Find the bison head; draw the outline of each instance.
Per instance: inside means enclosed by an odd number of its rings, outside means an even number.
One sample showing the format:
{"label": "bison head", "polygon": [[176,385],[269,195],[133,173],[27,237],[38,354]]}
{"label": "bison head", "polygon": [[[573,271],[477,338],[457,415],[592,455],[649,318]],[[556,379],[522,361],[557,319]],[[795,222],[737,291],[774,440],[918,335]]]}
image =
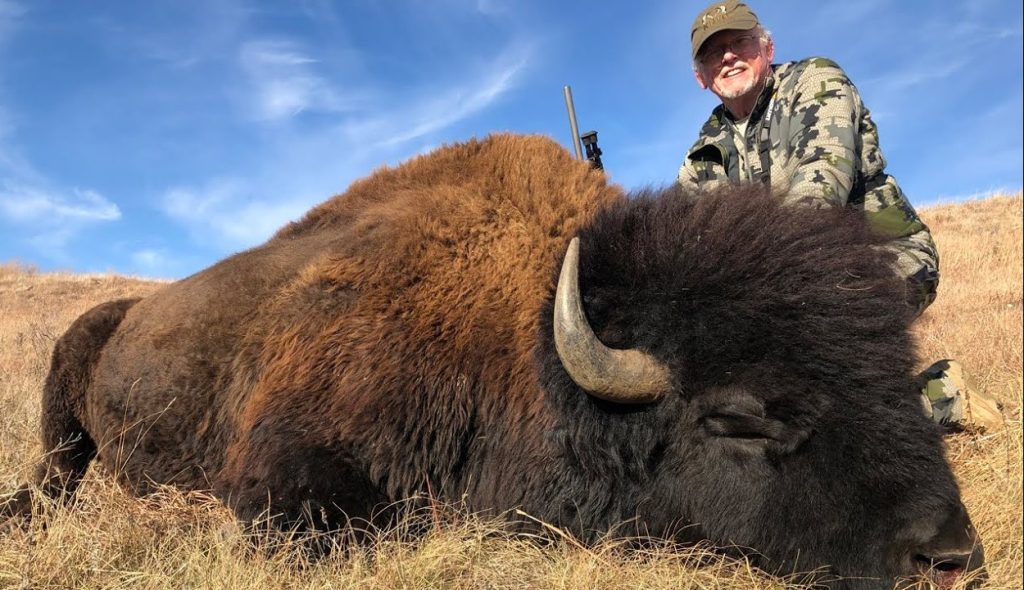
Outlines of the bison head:
{"label": "bison head", "polygon": [[749,556],[763,568],[776,572],[815,571],[842,588],[890,588],[896,580],[926,573],[942,585],[982,565],[982,550],[943,454],[940,430],[923,415],[913,384],[914,348],[907,329],[910,320],[903,286],[892,272],[883,244],[850,212],[784,208],[758,189],[729,189],[729,199],[717,194],[695,198],[675,189],[664,195],[640,195],[623,206],[608,208],[571,244],[563,263],[541,359],[547,390],[567,420],[561,445],[581,484],[562,509],[562,520],[636,519],[643,532],[685,540],[705,539]]}

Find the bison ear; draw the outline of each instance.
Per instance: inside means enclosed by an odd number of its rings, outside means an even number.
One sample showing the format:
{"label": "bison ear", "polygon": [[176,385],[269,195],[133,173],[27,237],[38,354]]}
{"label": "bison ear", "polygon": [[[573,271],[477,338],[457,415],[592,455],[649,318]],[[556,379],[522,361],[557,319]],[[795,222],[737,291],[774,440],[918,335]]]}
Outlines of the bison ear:
{"label": "bison ear", "polygon": [[774,454],[787,454],[793,452],[808,438],[810,433],[808,429],[788,424],[781,420],[764,415],[760,408],[746,407],[746,404],[726,404],[712,409],[701,417],[700,422],[705,432],[711,436],[727,438],[735,441],[756,444],[763,444]]}

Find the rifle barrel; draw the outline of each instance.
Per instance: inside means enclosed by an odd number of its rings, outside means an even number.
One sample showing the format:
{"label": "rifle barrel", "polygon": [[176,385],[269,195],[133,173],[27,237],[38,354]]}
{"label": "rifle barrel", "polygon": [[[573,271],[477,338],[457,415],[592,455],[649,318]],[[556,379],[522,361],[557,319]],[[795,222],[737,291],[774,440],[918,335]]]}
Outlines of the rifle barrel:
{"label": "rifle barrel", "polygon": [[569,85],[564,85],[563,92],[568,113],[571,131],[572,143],[577,159],[583,159],[583,155],[581,149],[578,129],[571,89]]}

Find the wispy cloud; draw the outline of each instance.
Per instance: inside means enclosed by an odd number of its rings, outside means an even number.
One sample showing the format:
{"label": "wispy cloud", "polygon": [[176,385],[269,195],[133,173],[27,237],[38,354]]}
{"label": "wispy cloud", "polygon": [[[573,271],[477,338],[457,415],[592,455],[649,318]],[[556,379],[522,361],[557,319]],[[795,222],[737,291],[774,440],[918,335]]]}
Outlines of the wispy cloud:
{"label": "wispy cloud", "polygon": [[315,71],[319,61],[305,54],[295,42],[284,40],[262,40],[244,43],[241,48],[239,60],[253,87],[253,93],[246,95],[251,97],[251,109],[257,118],[274,121],[289,118],[305,111],[315,111],[333,113],[351,110],[360,100],[359,94],[343,93]]}
{"label": "wispy cloud", "polygon": [[[452,81],[439,88],[417,87],[400,90],[379,88],[380,82],[348,71],[356,68],[340,66],[344,73],[327,76],[319,70],[337,70],[337,64],[325,65],[294,41],[279,39],[252,41],[242,44],[239,62],[253,89],[245,95],[248,111],[258,119],[273,122],[282,122],[307,112],[340,116],[343,136],[362,145],[392,147],[446,128],[485,109],[514,87],[531,56],[530,43],[522,42],[512,45],[488,62],[475,78],[471,75],[462,81]],[[398,104],[392,104],[397,94],[404,100]],[[386,95],[392,97],[390,102],[380,99]]]}
{"label": "wispy cloud", "polygon": [[[160,5],[160,19],[147,12],[99,10],[85,23],[115,59],[112,63],[122,68],[138,68],[139,57],[150,62],[147,67],[177,82],[159,105],[200,102],[191,91],[198,75],[221,80],[202,95],[201,108],[222,112],[237,137],[259,138],[237,147],[234,162],[208,167],[193,180],[175,181],[155,190],[156,209],[189,235],[190,248],[214,256],[260,243],[289,221],[381,163],[403,159],[454,137],[452,129],[493,107],[523,81],[532,56],[532,43],[520,35],[495,44],[486,51],[432,56],[444,63],[436,76],[394,76],[405,65],[382,72],[362,53],[370,48],[357,42],[363,31],[352,31],[351,9],[313,0],[296,9],[250,5],[241,0],[213,0],[200,11],[182,11],[172,3]],[[0,223],[20,224],[23,229],[7,238],[29,245],[41,256],[59,261],[73,242],[98,224],[121,219],[123,210],[97,188],[67,189],[74,179],[52,177],[53,171],[38,168],[17,145],[17,112],[4,110],[0,95]],[[161,276],[180,266],[180,254],[172,255],[160,241],[142,236],[113,250],[139,273]],[[267,26],[268,14],[301,15],[319,29],[330,28],[329,37],[295,36]],[[456,10],[489,17],[506,11],[505,2],[482,0],[477,4],[461,5]],[[6,25],[25,13],[13,0],[0,0],[0,42]],[[174,128],[187,114],[176,109],[154,112],[154,124]],[[399,63],[406,52],[374,53],[375,65]],[[132,104],[132,92],[104,104]],[[167,19],[179,24],[168,29]]]}
{"label": "wispy cloud", "polygon": [[130,258],[134,273],[141,276],[168,276],[169,269],[174,268],[178,265],[178,260],[170,255],[163,249],[149,248],[145,248],[132,253]]}
{"label": "wispy cloud", "polygon": [[[266,239],[285,222],[301,215],[306,208],[305,203],[261,201],[254,200],[255,190],[245,182],[233,179],[212,181],[201,187],[178,187],[165,192],[160,206],[168,216],[190,228],[196,238],[208,243],[212,242],[223,247],[234,248],[249,246]],[[260,195],[265,199],[270,195]]]}
{"label": "wispy cloud", "polygon": [[41,174],[0,136],[0,226],[5,238],[28,245],[36,254],[61,264],[71,263],[72,259],[67,246],[86,229],[98,223],[107,223],[120,219],[122,214],[118,206],[98,192],[90,189],[60,189]]}
{"label": "wispy cloud", "polygon": [[[311,205],[318,203],[379,163],[416,154],[420,146],[408,145],[417,139],[430,146],[447,139],[443,131],[486,109],[515,87],[529,63],[529,44],[515,44],[478,68],[478,73],[440,88],[415,88],[396,103],[362,101],[354,112],[355,96],[373,95],[372,79],[340,91],[342,85],[314,72],[322,63],[295,43],[278,40],[246,43],[240,50],[242,66],[261,91],[253,100],[260,115],[276,123],[250,163],[256,174],[229,171],[198,184],[173,187],[163,192],[159,207],[169,218],[186,228],[196,241],[234,250],[261,242],[288,221],[299,218]],[[305,127],[295,117],[304,112],[317,112],[337,122]],[[294,170],[306,171],[297,178]]]}
{"label": "wispy cloud", "polygon": [[512,46],[489,64],[478,78],[467,79],[451,88],[437,90],[435,95],[425,91],[406,108],[386,113],[377,113],[343,125],[342,133],[357,144],[368,144],[378,148],[390,148],[447,128],[458,122],[483,111],[516,86],[520,76],[529,63],[531,53],[528,44]]}
{"label": "wispy cloud", "polygon": [[[71,260],[67,245],[77,237],[82,229],[96,223],[113,221],[121,218],[121,211],[117,205],[93,189],[61,188],[61,184],[50,180],[25,158],[17,143],[17,114],[4,104],[0,102],[0,225],[8,225],[5,238],[19,240],[31,246],[35,252],[51,260],[66,263]],[[10,0],[0,0],[0,45],[4,44],[18,28],[20,22],[29,12],[22,5]],[[0,83],[7,83],[0,75]]]}
{"label": "wispy cloud", "polygon": [[30,236],[26,240],[34,252],[44,258],[62,265],[72,264],[76,261],[69,251],[69,245],[77,234],[75,229],[66,226],[64,227],[52,227],[47,229],[36,231]]}
{"label": "wispy cloud", "polygon": [[923,24],[917,33],[921,39],[930,40],[936,48],[950,55],[971,53],[987,46],[992,49],[1002,48],[1007,40],[1022,37],[1021,21],[1014,22],[1008,18],[1002,19],[992,19],[992,13],[999,10],[980,3],[965,3],[957,7],[963,12],[959,14],[947,14],[945,18],[938,16]]}
{"label": "wispy cloud", "polygon": [[69,194],[57,194],[43,191],[35,187],[21,186],[4,180],[0,195],[0,212],[9,220],[17,222],[44,222],[50,225],[68,220],[81,221],[111,221],[121,218],[121,212],[116,205],[95,191],[75,189]]}
{"label": "wispy cloud", "polygon": [[883,96],[915,89],[923,85],[948,78],[965,68],[969,62],[965,59],[957,59],[950,61],[942,61],[931,63],[923,63],[916,61],[912,66],[891,71],[881,76],[867,79],[859,84],[865,88],[870,87],[874,93]]}
{"label": "wispy cloud", "polygon": [[406,132],[383,140],[380,145],[391,145],[419,137],[449,126],[460,120],[481,112],[514,87],[517,75],[525,66],[528,60],[524,57],[517,61],[500,68],[475,88],[471,88],[465,93],[457,91],[449,93],[424,105],[414,116],[416,123]]}
{"label": "wispy cloud", "polygon": [[[2,104],[0,104],[0,121],[5,122],[0,127],[0,184],[5,191],[12,191],[16,187],[34,187],[49,186],[49,182],[31,163],[24,158],[14,141],[16,123],[13,116],[6,115]],[[35,188],[36,193],[42,190]]]}

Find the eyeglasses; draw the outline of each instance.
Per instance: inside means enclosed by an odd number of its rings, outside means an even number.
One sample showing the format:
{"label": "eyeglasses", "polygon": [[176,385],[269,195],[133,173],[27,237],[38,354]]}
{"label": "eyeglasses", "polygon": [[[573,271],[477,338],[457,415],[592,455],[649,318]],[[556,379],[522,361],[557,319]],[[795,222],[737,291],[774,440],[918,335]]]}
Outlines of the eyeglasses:
{"label": "eyeglasses", "polygon": [[759,36],[753,35],[742,35],[734,38],[731,42],[718,44],[712,47],[707,47],[700,52],[698,58],[703,65],[712,65],[721,63],[727,51],[735,55],[748,56],[756,52],[760,47],[760,40]]}

